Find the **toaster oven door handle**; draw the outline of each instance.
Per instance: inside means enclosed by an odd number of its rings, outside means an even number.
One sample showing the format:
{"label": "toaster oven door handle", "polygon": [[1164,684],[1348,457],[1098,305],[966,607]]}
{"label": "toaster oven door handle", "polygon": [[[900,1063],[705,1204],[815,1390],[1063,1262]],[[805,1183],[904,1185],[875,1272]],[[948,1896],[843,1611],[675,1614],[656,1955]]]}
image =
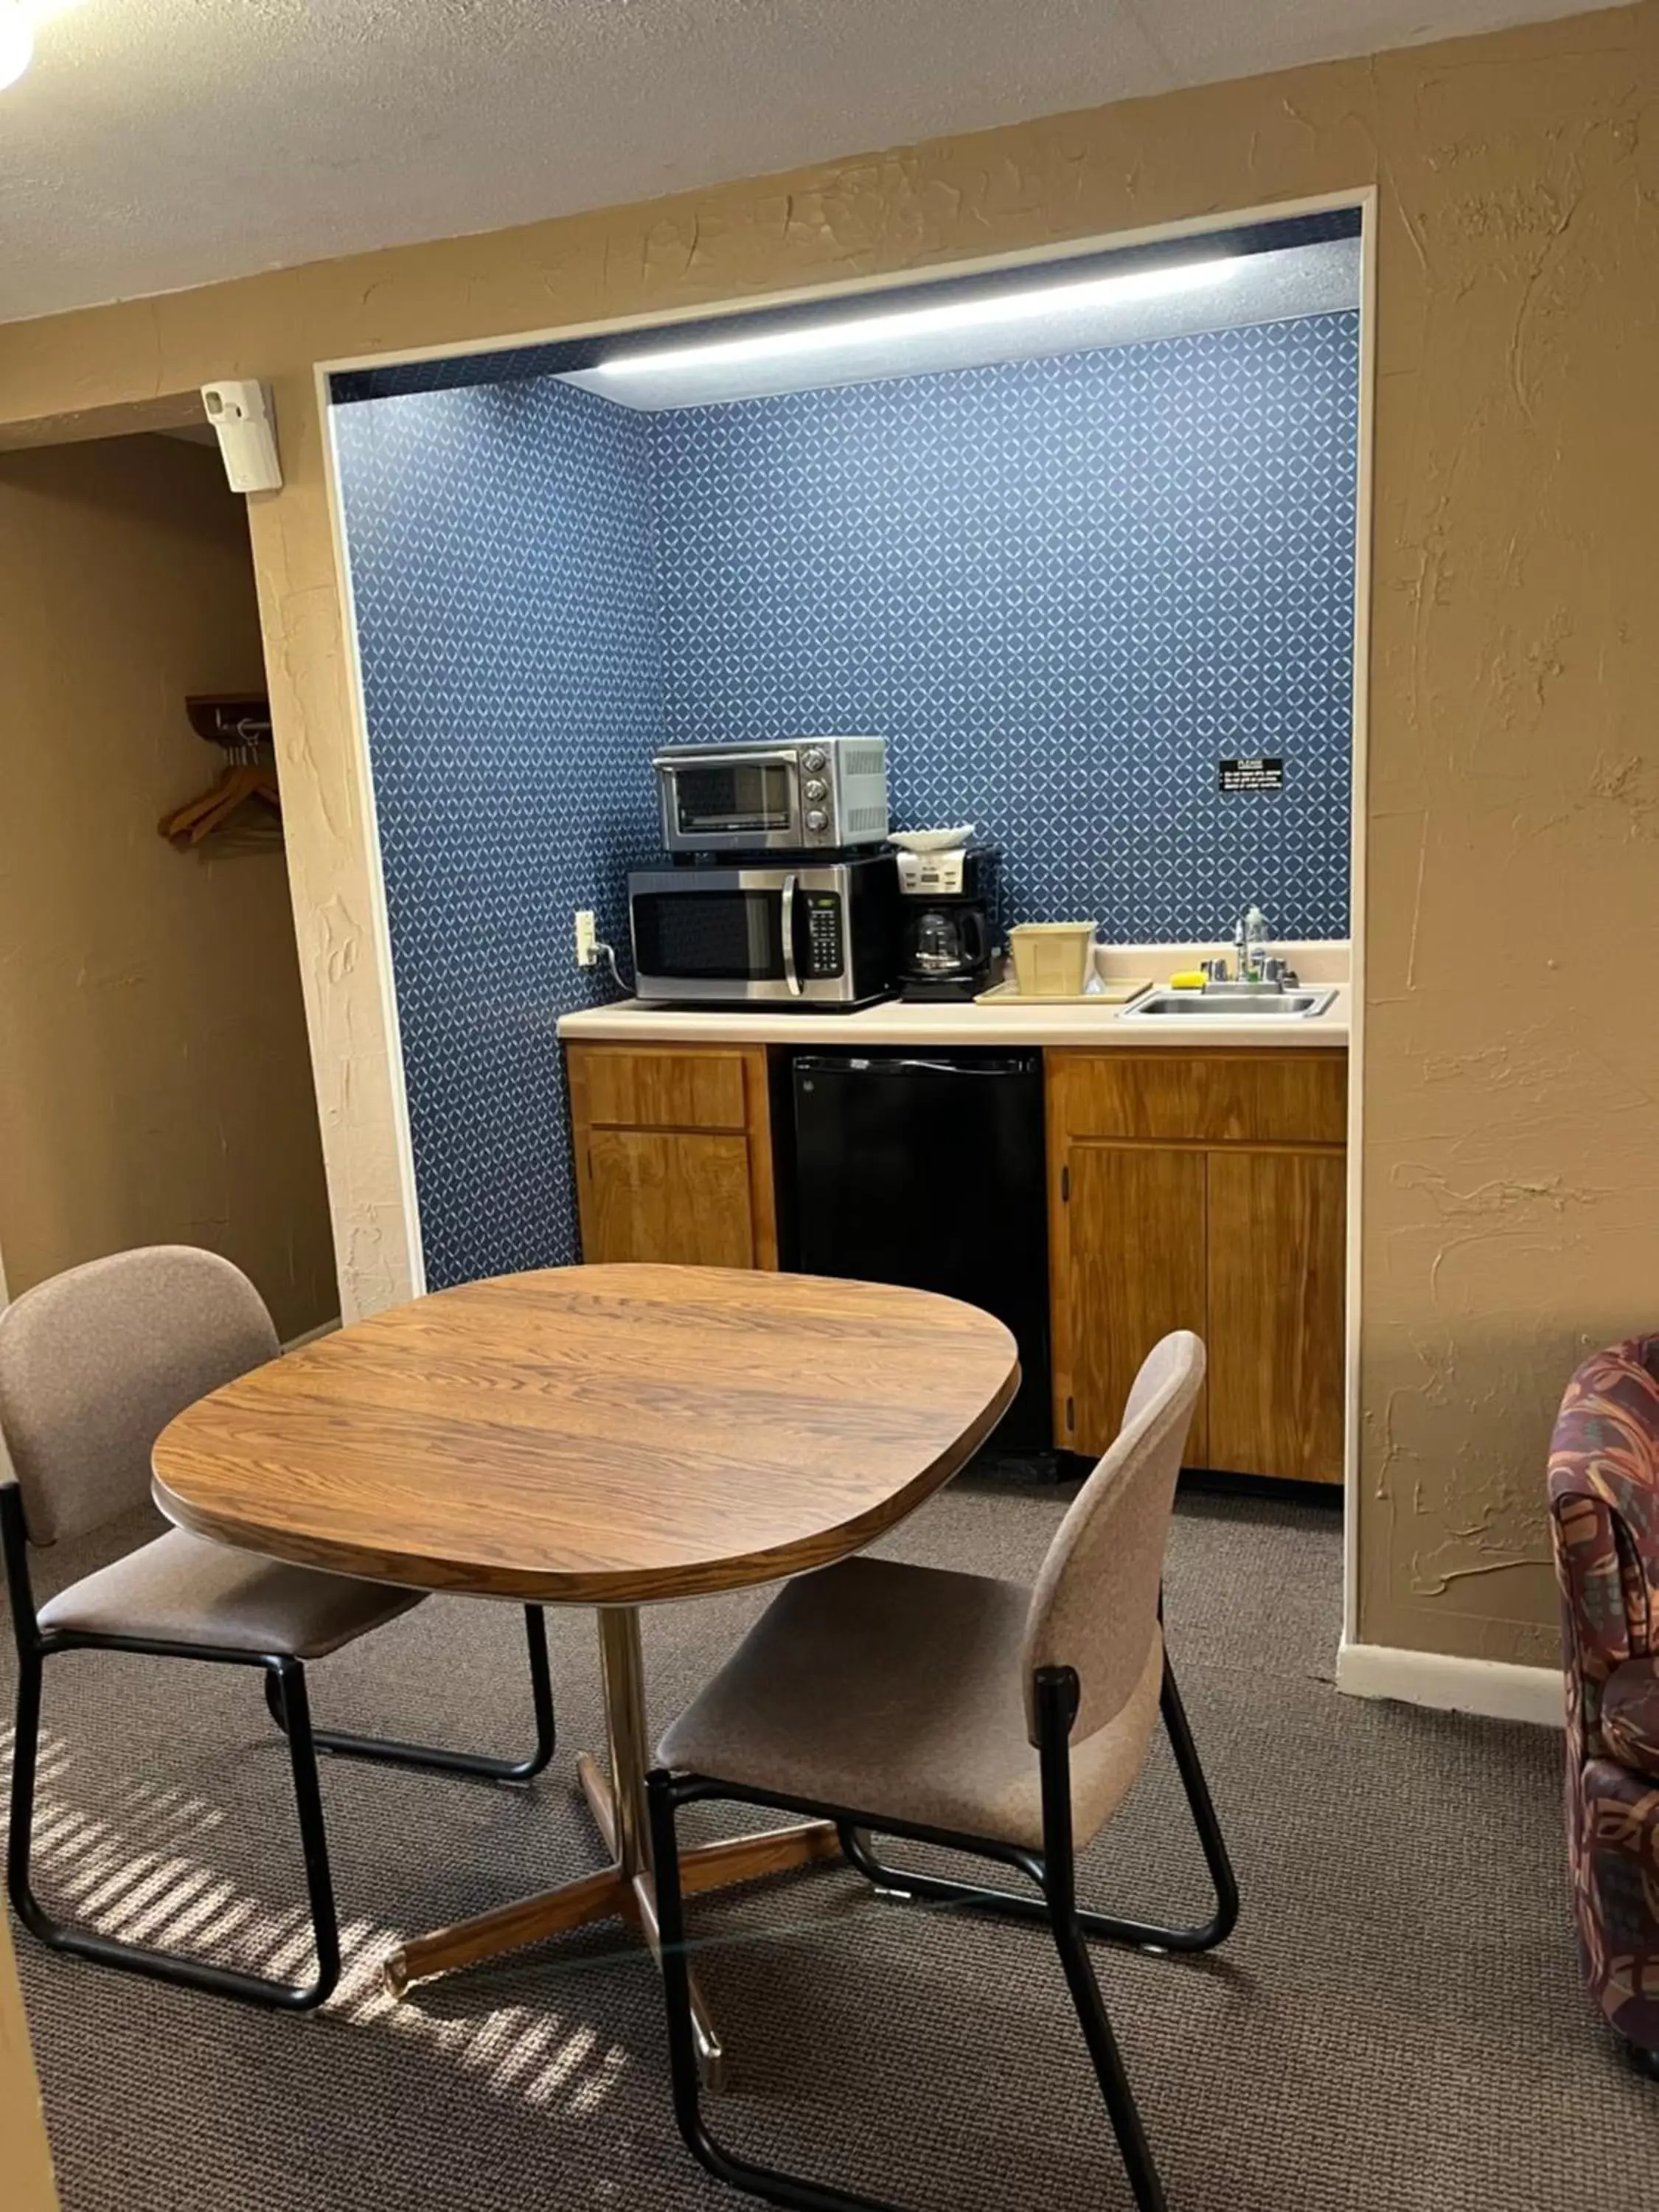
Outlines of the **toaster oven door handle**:
{"label": "toaster oven door handle", "polygon": [[744,748],[739,754],[732,747],[714,746],[704,753],[690,747],[653,757],[653,769],[659,771],[672,771],[683,767],[695,768],[713,765],[796,765],[799,749]]}
{"label": "toaster oven door handle", "polygon": [[780,892],[781,958],[786,984],[792,997],[800,997],[802,991],[795,957],[794,929],[799,878],[793,870],[783,877]]}

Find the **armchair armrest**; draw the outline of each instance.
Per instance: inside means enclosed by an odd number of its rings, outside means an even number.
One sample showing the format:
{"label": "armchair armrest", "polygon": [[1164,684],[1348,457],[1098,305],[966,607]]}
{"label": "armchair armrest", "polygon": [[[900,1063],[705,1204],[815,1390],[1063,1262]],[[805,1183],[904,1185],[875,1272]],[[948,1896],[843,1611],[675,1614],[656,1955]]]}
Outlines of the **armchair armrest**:
{"label": "armchair armrest", "polygon": [[1583,1757],[1600,1756],[1601,1692],[1614,1670],[1632,1656],[1624,1567],[1614,1516],[1604,1500],[1585,1493],[1563,1492],[1552,1495],[1551,1506],[1555,1562],[1561,1601],[1570,1728],[1575,1723]]}
{"label": "armchair armrest", "polygon": [[1659,1336],[1613,1346],[1583,1362],[1568,1387],[1553,1435],[1548,1488],[1570,1691],[1586,1756],[1600,1755],[1600,1689],[1617,1666],[1659,1648]]}

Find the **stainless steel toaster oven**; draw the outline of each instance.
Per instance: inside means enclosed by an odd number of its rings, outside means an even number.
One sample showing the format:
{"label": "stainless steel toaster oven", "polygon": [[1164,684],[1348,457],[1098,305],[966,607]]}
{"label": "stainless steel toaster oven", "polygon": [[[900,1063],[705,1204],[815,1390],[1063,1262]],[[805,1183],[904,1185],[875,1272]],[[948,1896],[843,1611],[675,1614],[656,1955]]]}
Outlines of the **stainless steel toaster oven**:
{"label": "stainless steel toaster oven", "polygon": [[664,843],[670,854],[826,852],[882,844],[889,831],[885,739],[878,737],[823,736],[774,744],[717,744],[669,750],[654,757]]}

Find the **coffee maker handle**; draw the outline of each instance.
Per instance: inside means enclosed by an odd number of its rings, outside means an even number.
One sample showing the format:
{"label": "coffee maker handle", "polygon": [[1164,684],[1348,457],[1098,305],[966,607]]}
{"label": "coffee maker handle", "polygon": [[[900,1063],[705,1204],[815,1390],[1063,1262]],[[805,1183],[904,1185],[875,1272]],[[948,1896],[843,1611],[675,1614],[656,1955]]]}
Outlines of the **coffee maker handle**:
{"label": "coffee maker handle", "polygon": [[984,914],[977,908],[967,908],[961,917],[964,953],[970,964],[978,968],[988,961],[990,946],[988,927]]}

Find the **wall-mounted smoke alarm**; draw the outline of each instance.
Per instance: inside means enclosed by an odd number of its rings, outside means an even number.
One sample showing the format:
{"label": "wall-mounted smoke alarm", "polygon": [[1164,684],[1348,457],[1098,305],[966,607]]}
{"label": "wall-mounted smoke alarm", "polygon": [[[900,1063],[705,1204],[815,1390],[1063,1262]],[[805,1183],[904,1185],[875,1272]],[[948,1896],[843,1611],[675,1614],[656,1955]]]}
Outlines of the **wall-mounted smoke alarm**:
{"label": "wall-mounted smoke alarm", "polygon": [[203,386],[202,397],[207,417],[216,430],[230,489],[243,493],[279,489],[283,481],[276,437],[274,415],[269,386],[256,381],[227,381]]}

